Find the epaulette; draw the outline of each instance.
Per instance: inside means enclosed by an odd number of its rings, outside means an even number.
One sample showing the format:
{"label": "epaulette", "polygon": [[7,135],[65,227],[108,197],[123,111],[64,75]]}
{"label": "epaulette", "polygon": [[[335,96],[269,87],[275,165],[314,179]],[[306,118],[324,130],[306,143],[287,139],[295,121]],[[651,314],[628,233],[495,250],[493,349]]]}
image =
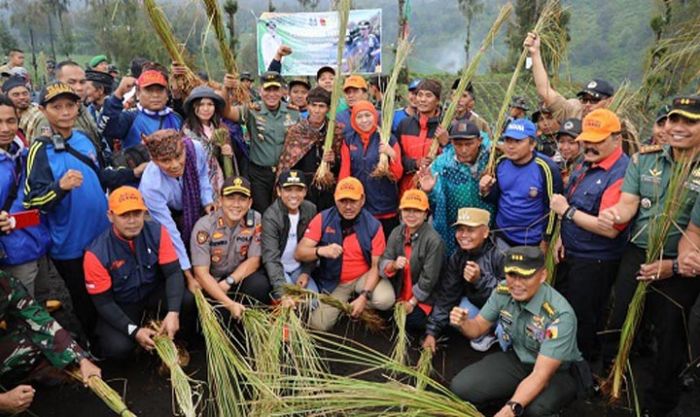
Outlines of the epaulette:
{"label": "epaulette", "polygon": [[639,150],[639,153],[642,154],[654,153],[659,152],[663,150],[663,146],[658,144],[656,145],[642,145]]}
{"label": "epaulette", "polygon": [[507,285],[505,284],[498,284],[496,288],[496,292],[499,294],[509,294],[509,290]]}
{"label": "epaulette", "polygon": [[542,308],[547,314],[551,319],[554,319],[556,315],[557,312],[556,311],[549,303],[545,301],[542,305]]}

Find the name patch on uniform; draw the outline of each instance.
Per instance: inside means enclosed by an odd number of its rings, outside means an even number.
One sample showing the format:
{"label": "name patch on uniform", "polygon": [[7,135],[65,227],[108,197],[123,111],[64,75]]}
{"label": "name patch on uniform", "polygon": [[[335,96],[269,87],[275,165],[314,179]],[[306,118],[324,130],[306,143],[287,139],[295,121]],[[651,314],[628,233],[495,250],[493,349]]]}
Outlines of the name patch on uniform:
{"label": "name patch on uniform", "polygon": [[229,243],[228,240],[224,240],[220,241],[215,241],[217,242],[212,241],[210,244],[211,247],[222,246],[226,245]]}

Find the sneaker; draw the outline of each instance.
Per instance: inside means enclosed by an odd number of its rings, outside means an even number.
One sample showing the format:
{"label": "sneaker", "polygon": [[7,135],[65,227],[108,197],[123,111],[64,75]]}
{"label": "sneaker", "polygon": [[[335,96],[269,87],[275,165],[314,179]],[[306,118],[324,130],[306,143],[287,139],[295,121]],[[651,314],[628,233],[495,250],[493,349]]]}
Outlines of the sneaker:
{"label": "sneaker", "polygon": [[480,352],[486,352],[499,340],[492,334],[487,334],[477,339],[470,341],[470,344],[473,349]]}

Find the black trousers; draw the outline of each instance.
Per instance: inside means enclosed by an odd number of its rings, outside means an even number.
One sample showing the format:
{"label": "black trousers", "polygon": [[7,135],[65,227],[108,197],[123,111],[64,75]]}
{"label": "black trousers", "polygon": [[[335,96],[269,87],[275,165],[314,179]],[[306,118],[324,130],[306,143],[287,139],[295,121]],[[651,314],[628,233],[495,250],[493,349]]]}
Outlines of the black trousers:
{"label": "black trousers", "polygon": [[273,200],[273,196],[276,177],[275,172],[272,171],[271,167],[260,166],[250,162],[248,167],[249,171],[249,178],[251,185],[251,193],[253,201],[253,208],[260,213],[263,213],[271,204]]}
{"label": "black trousers", "polygon": [[[678,403],[681,391],[679,375],[688,361],[686,317],[700,293],[700,280],[675,276],[649,284],[647,292],[644,318],[652,323],[658,348],[652,368],[653,383],[644,391],[643,406],[649,409],[656,415],[664,416],[675,408]],[[636,278],[640,266],[645,260],[645,250],[630,243],[623,254],[614,289],[614,302],[608,329],[620,331],[627,313],[627,309],[636,289],[638,282]],[[614,332],[604,337],[603,350],[604,365],[614,359],[619,343],[619,332]]]}
{"label": "black trousers", "polygon": [[393,229],[399,225],[400,223],[398,215],[390,218],[378,219],[380,221],[385,238],[385,242],[387,241],[389,236]]}
{"label": "black trousers", "polygon": [[[695,361],[700,359],[700,296],[698,296],[690,312],[689,325],[689,343],[691,350],[691,361]],[[699,277],[695,277],[691,279],[700,279]]]}
{"label": "black trousers", "polygon": [[[100,348],[101,355],[108,359],[119,360],[127,359],[133,352],[137,345],[135,338],[128,335],[121,329],[117,329],[101,318],[98,318],[95,331]],[[141,302],[132,304],[124,304],[118,305],[122,310],[133,322],[144,326],[148,324],[148,320],[155,319],[162,319],[167,314],[165,285],[161,284],[145,299]],[[177,339],[191,341],[196,329],[196,308],[193,294],[185,288],[179,315],[180,323],[180,329],[176,335]]]}
{"label": "black trousers", "polygon": [[594,359],[599,348],[597,332],[604,328],[603,315],[609,298],[612,285],[617,275],[620,260],[608,261],[602,261],[571,258],[566,258],[557,268],[556,289],[564,296],[574,309],[578,321],[577,336],[578,346],[586,360],[590,361]]}
{"label": "black trousers", "polygon": [[407,315],[406,320],[406,328],[408,332],[415,333],[424,333],[426,326],[428,317],[424,311],[420,307],[416,306],[411,313]]}
{"label": "black trousers", "polygon": [[86,290],[83,263],[83,257],[67,260],[51,259],[57,271],[65,283],[70,295],[73,306],[73,310],[81,325],[83,331],[89,338],[93,333],[96,321],[96,310]]}

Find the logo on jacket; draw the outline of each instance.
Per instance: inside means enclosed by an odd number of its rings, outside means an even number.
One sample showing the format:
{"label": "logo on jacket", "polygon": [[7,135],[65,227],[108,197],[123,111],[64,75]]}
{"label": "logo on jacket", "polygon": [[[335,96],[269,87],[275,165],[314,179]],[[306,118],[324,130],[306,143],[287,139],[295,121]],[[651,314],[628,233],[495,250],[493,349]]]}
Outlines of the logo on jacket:
{"label": "logo on jacket", "polygon": [[535,187],[530,187],[529,190],[528,195],[532,198],[536,198],[538,195],[538,189]]}
{"label": "logo on jacket", "polygon": [[120,259],[113,262],[112,263],[110,267],[110,270],[116,270],[120,268],[125,264],[125,260]]}
{"label": "logo on jacket", "polygon": [[336,230],[330,226],[327,226],[325,230],[325,233],[331,234],[335,234],[336,232]]}

